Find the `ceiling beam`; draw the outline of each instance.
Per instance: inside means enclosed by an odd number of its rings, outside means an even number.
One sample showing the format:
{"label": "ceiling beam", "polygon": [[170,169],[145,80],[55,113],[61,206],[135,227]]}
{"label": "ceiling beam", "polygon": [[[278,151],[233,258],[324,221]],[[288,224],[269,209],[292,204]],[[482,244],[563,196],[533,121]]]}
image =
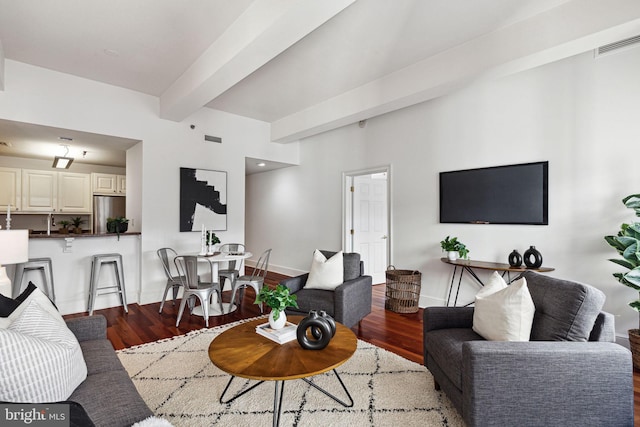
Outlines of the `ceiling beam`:
{"label": "ceiling beam", "polygon": [[258,69],[350,5],[356,0],[256,0],[245,11],[185,72],[182,76],[171,85],[160,97],[160,117],[180,122]]}
{"label": "ceiling beam", "polygon": [[509,75],[585,52],[598,46],[640,34],[640,0],[573,0],[555,8],[504,28],[500,29],[337,96],[273,122],[271,128],[272,142],[290,142],[429,100],[478,80]]}

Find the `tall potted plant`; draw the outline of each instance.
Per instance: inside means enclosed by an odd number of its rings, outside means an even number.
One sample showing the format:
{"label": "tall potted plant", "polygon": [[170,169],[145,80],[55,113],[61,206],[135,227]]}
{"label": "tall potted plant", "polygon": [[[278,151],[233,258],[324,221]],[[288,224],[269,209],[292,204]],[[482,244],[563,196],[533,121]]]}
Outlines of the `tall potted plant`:
{"label": "tall potted plant", "polygon": [[[625,273],[619,272],[612,274],[623,285],[640,292],[640,222],[633,222],[631,223],[623,223],[615,236],[610,235],[605,237],[606,242],[616,250],[623,259],[609,259],[610,261],[627,269]],[[633,355],[633,364],[636,369],[640,369],[640,329],[632,329],[628,331],[631,348]],[[640,194],[634,194],[625,197],[622,201],[626,207],[634,210],[637,217],[640,217]],[[640,313],[640,298],[630,302],[628,305]]]}
{"label": "tall potted plant", "polygon": [[459,257],[466,259],[468,255],[469,251],[465,244],[464,244],[457,239],[457,237],[450,238],[448,235],[445,239],[440,242],[441,247],[444,252],[447,252],[448,259],[451,261],[455,261]]}
{"label": "tall potted plant", "polygon": [[270,326],[274,329],[281,329],[286,323],[286,315],[284,311],[286,308],[291,307],[298,308],[297,299],[297,295],[291,295],[289,290],[286,286],[278,284],[274,290],[266,285],[264,285],[256,297],[255,304],[264,303],[271,308],[271,312],[269,316],[269,320]]}

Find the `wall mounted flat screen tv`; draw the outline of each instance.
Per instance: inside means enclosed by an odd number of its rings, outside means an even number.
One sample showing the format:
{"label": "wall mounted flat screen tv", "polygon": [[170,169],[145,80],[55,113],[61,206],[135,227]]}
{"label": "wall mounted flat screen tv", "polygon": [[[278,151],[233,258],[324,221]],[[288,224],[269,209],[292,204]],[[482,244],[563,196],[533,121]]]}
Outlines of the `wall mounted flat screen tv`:
{"label": "wall mounted flat screen tv", "polygon": [[453,171],[440,173],[440,223],[476,223],[548,225],[548,161],[541,162]]}

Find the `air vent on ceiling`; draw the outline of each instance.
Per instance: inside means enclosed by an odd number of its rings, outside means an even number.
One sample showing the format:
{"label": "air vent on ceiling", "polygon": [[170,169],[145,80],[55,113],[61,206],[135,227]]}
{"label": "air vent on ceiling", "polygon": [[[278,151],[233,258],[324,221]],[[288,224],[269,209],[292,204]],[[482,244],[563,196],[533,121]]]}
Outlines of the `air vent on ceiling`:
{"label": "air vent on ceiling", "polygon": [[204,137],[205,141],[218,143],[222,143],[222,138],[214,136],[209,135],[205,135]]}
{"label": "air vent on ceiling", "polygon": [[612,43],[602,46],[598,47],[595,51],[595,57],[597,57],[612,53],[615,51],[635,45],[640,44],[640,35],[632,37]]}

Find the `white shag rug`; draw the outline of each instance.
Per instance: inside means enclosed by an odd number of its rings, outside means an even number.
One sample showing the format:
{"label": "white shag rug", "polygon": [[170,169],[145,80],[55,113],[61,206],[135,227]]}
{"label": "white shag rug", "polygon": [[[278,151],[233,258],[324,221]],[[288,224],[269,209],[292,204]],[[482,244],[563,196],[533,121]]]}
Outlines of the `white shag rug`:
{"label": "white shag rug", "polygon": [[[368,343],[359,340],[355,355],[337,370],[354,400],[353,408],[345,408],[301,380],[285,381],[281,426],[404,426],[464,426],[464,422],[444,393],[435,391],[432,376],[425,367]],[[229,404],[219,404],[219,398],[230,377],[211,363],[207,352],[210,342],[223,331],[241,322],[236,322],[223,326],[195,331],[184,335],[118,351],[118,355],[144,400],[157,417],[168,420],[173,426],[267,426],[272,425],[274,389],[273,382],[266,382]],[[312,377],[314,382],[344,400],[346,397],[333,372]],[[251,385],[253,381],[236,378],[226,396],[234,396],[236,391]]]}

